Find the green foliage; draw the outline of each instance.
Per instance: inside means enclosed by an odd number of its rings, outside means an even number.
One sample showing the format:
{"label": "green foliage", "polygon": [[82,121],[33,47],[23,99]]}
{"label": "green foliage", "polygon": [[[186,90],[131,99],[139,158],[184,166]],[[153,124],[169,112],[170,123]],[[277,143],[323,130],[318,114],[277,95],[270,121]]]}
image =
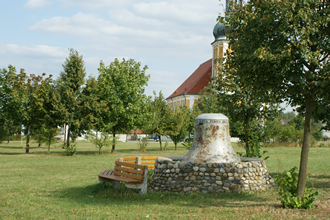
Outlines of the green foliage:
{"label": "green foliage", "polygon": [[164,150],[165,152],[168,146],[168,141],[165,141]]}
{"label": "green foliage", "polygon": [[190,150],[191,146],[193,142],[193,140],[194,139],[190,138],[188,140],[181,143],[187,150]]}
{"label": "green foliage", "polygon": [[317,118],[328,125],[330,121],[330,93],[328,92],[330,84],[330,54],[329,43],[330,33],[329,29],[330,15],[330,2],[325,0],[319,1],[309,0],[303,1],[297,0],[283,1],[252,0],[241,6],[234,6],[235,10],[222,19],[231,28],[228,36],[230,49],[226,55],[226,61],[223,66],[227,74],[238,78],[242,84],[252,86],[252,95],[260,97],[266,103],[270,102],[274,103],[284,100],[293,106],[298,106],[297,111],[305,115],[304,133],[297,191],[298,196],[302,197],[304,191],[311,132],[311,118]]}
{"label": "green foliage", "polygon": [[145,152],[147,149],[148,141],[148,137],[144,137],[140,139],[139,142],[139,148],[141,152]]}
{"label": "green foliage", "polygon": [[168,135],[174,143],[175,145],[175,150],[177,150],[177,144],[183,141],[185,138],[189,133],[188,128],[189,130],[190,120],[192,112],[187,106],[181,106],[176,108],[172,107],[171,106],[168,112],[168,116],[166,117],[167,127],[167,133]]}
{"label": "green foliage", "polygon": [[100,135],[98,135],[98,132],[90,131],[88,131],[86,135],[86,138],[98,148],[98,153],[101,154],[101,151],[102,147],[109,147],[113,142],[109,132],[103,131],[100,132]]}
{"label": "green foliage", "polygon": [[292,169],[288,171],[284,171],[283,173],[278,176],[276,176],[276,182],[279,188],[278,196],[279,194],[280,198],[277,199],[280,200],[282,204],[285,208],[302,208],[307,209],[314,208],[313,202],[315,201],[320,192],[319,190],[315,191],[314,190],[313,188],[305,188],[304,193],[302,197],[298,197],[296,192],[297,190],[297,177],[298,179],[297,167],[293,167]]}
{"label": "green foliage", "polygon": [[[132,129],[142,125],[144,121],[143,116],[146,110],[144,104],[147,98],[144,93],[145,87],[149,79],[149,75],[146,75],[147,66],[141,67],[141,63],[137,62],[132,59],[127,60],[123,59],[121,62],[117,58],[106,67],[101,60],[99,69],[98,67],[99,74],[97,82],[98,84],[98,91],[101,100],[106,101],[108,110],[101,114],[103,124],[108,126],[111,125],[111,131],[113,135],[119,132],[128,132]],[[115,152],[115,143],[112,147],[112,152]]]}
{"label": "green foliage", "polygon": [[[163,149],[161,137],[162,136],[168,135],[169,128],[168,117],[170,113],[170,109],[167,105],[167,103],[161,91],[160,91],[158,97],[155,92],[154,90],[154,98],[149,97],[146,101],[145,106],[147,110],[145,113],[144,118],[145,123],[143,124],[142,125],[142,130],[146,133],[158,135],[159,137],[160,150],[162,151]],[[175,129],[171,129],[174,130],[175,132]]]}
{"label": "green foliage", "polygon": [[60,118],[60,120],[56,120],[58,124],[64,124],[68,125],[67,135],[66,139],[68,149],[70,142],[70,135],[72,135],[72,141],[79,135],[83,132],[83,130],[87,129],[81,126],[83,119],[88,118],[87,116],[83,114],[83,107],[86,102],[85,97],[82,92],[85,81],[86,71],[84,65],[83,57],[79,53],[73,49],[70,49],[70,53],[69,56],[62,65],[63,69],[60,74],[60,76],[56,83],[56,88],[52,96],[52,103],[56,113],[56,118]]}
{"label": "green foliage", "polygon": [[259,138],[255,135],[253,133],[249,139],[249,148],[245,147],[247,146],[244,147],[246,151],[245,154],[242,152],[237,152],[237,156],[238,155],[241,157],[247,157],[262,158],[265,160],[266,160],[270,157],[265,155],[269,151],[262,151],[261,153],[261,145],[259,141]]}
{"label": "green foliage", "polygon": [[76,149],[76,145],[78,144],[74,143],[76,144],[70,143],[69,146],[66,147],[65,152],[66,156],[72,156],[76,154],[77,153]]}

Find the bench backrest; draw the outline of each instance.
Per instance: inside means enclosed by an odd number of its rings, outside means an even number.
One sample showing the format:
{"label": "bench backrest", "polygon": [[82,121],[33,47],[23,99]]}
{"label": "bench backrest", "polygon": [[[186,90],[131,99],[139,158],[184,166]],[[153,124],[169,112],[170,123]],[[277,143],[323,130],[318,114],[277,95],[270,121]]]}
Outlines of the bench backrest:
{"label": "bench backrest", "polygon": [[[124,162],[131,163],[131,164],[135,164],[148,165],[148,170],[153,170],[155,166],[154,167],[155,161],[158,157],[159,156],[151,156],[149,157],[130,157],[122,158]],[[141,158],[141,160],[139,163],[139,159],[137,158]],[[117,160],[118,162],[120,158],[118,158]]]}
{"label": "bench backrest", "polygon": [[115,176],[119,176],[127,178],[135,179],[142,183],[144,179],[146,167],[147,166],[135,164],[124,162],[116,161],[115,164],[115,169],[114,174]]}

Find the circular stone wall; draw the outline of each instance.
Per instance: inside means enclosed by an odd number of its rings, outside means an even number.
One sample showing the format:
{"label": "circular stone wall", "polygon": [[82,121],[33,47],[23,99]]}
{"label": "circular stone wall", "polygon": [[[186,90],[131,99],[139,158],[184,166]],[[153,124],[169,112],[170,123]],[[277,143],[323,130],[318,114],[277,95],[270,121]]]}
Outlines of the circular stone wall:
{"label": "circular stone wall", "polygon": [[273,188],[274,182],[269,173],[264,160],[259,158],[241,158],[241,162],[233,163],[198,163],[181,161],[182,157],[158,157],[155,163],[155,169],[151,180],[148,185],[148,189],[154,191],[168,191],[184,193],[196,192],[207,193],[217,193],[230,192],[237,193],[241,191],[258,191]]}

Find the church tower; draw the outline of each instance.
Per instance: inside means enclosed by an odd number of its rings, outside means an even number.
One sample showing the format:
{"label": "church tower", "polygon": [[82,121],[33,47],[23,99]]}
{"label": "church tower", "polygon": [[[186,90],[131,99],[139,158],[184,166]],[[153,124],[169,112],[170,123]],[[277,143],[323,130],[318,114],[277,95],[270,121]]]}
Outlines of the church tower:
{"label": "church tower", "polygon": [[224,24],[218,22],[215,26],[213,30],[213,34],[215,39],[211,44],[213,48],[212,67],[212,77],[216,77],[218,74],[218,67],[221,66],[222,60],[225,56],[225,54],[228,48],[229,40],[226,39],[226,33]]}

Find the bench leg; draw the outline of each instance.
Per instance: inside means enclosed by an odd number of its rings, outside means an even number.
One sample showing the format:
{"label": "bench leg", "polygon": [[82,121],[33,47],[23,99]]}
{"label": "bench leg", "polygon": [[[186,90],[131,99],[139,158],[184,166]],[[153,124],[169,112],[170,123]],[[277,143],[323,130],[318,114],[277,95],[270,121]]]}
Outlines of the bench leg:
{"label": "bench leg", "polygon": [[99,178],[99,181],[104,182],[108,182],[113,183],[114,189],[120,189],[120,181],[117,181],[109,179],[103,178]]}
{"label": "bench leg", "polygon": [[147,187],[145,187],[147,186],[143,187],[140,189],[139,190],[139,194],[146,194],[147,192]]}
{"label": "bench leg", "polygon": [[114,190],[115,189],[120,189],[120,181],[113,181]]}
{"label": "bench leg", "polygon": [[147,192],[147,187],[148,171],[148,167],[146,166],[144,177],[143,183],[139,184],[126,184],[124,185],[128,188],[139,189],[139,194],[146,194]]}

